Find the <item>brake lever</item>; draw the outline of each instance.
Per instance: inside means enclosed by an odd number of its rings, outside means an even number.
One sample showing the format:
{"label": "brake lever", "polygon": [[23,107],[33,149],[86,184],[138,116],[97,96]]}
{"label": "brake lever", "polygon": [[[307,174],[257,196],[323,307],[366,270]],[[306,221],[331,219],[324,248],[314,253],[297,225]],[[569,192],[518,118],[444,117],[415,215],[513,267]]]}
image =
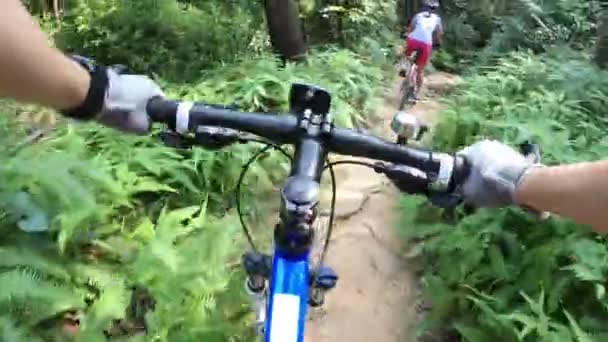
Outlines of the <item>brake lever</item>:
{"label": "brake lever", "polygon": [[226,128],[211,126],[199,126],[194,135],[183,135],[171,130],[162,132],[159,135],[162,142],[166,146],[178,149],[189,149],[195,146],[200,146],[207,149],[214,150],[220,149],[236,143],[245,143],[254,139],[251,136],[245,135],[236,130]]}
{"label": "brake lever", "polygon": [[374,171],[385,175],[403,192],[410,194],[424,194],[433,205],[446,209],[453,208],[462,202],[462,197],[457,191],[443,192],[432,192],[429,186],[432,180],[432,175],[415,168],[402,165],[397,165],[389,163],[377,162],[373,164]]}
{"label": "brake lever", "polygon": [[201,146],[205,148],[214,150],[223,148],[238,142],[241,137],[239,131],[227,128],[211,126],[198,126],[194,136],[195,145]]}

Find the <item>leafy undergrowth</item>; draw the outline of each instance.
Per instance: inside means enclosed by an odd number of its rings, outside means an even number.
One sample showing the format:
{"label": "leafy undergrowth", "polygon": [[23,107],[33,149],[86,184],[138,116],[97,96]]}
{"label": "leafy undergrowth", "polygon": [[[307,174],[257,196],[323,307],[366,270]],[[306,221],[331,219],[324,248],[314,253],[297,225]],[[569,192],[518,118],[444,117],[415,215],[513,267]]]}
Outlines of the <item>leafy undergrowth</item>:
{"label": "leafy undergrowth", "polygon": [[[0,180],[0,235],[0,332],[3,341],[104,341],[109,338],[116,341],[251,341],[242,275],[236,266],[245,246],[234,210],[233,192],[243,163],[261,147],[239,145],[220,151],[193,150],[177,151],[161,145],[157,139],[124,135],[92,124],[72,124],[60,120],[47,135],[36,141],[27,140],[31,125],[18,122],[15,117],[53,123],[52,114],[39,109],[1,102],[0,145],[9,147],[0,152]],[[311,82],[331,90],[338,125],[355,124],[374,104],[374,90],[382,83],[382,65],[343,49],[314,54],[305,64],[280,69],[272,59],[250,60],[208,72],[201,82],[179,85],[163,82],[170,97],[201,100],[212,103],[234,103],[246,110],[286,112],[289,84],[295,81]],[[271,153],[253,168],[245,183],[243,198],[245,211],[252,214],[259,210],[255,196],[275,185],[286,175],[288,165],[279,153]]]}
{"label": "leafy undergrowth", "polygon": [[381,103],[375,96],[386,74],[385,67],[389,59],[384,56],[366,57],[346,49],[332,49],[312,54],[305,63],[297,64],[289,64],[282,68],[278,67],[278,61],[268,58],[246,60],[234,65],[208,71],[202,78],[200,83],[191,83],[172,88],[168,95],[193,100],[202,100],[213,103],[231,103],[244,110],[271,112],[284,112],[288,110],[288,97],[291,84],[300,83],[316,85],[329,91],[332,97],[332,111],[335,124],[342,126],[352,126],[364,119],[368,112],[375,112],[375,107]]}
{"label": "leafy undergrowth", "polygon": [[267,38],[263,21],[260,20],[263,9],[260,3],[240,0],[230,1],[209,1],[147,0],[133,1],[111,0],[71,0],[60,24],[60,29],[53,31],[55,40],[62,49],[93,57],[106,64],[117,63],[127,65],[138,73],[150,74],[154,72],[172,80],[182,80],[191,81],[199,78],[202,70],[224,63],[232,63],[243,57],[266,50]]}
{"label": "leafy undergrowth", "polygon": [[576,49],[587,49],[592,46],[596,37],[596,25],[602,1],[594,0],[515,0],[511,1],[445,0],[441,5],[446,35],[442,47],[433,58],[433,64],[440,69],[450,72],[462,72],[472,66],[493,64],[506,53],[530,49],[536,53],[542,53],[556,46],[567,45]]}
{"label": "leafy undergrowth", "polygon": [[[413,244],[410,254],[421,262],[421,280],[426,299],[430,299],[432,308],[421,327],[421,333],[428,331],[457,332],[463,341],[604,341],[608,339],[608,298],[605,293],[608,276],[608,245],[604,238],[568,220],[556,217],[541,222],[517,209],[481,210],[468,216],[459,210],[455,217],[434,208],[421,199],[405,198],[401,202],[404,216],[401,228]],[[515,144],[530,138],[542,145],[544,163],[551,164],[600,159],[608,154],[606,107],[608,103],[608,74],[593,67],[586,57],[564,50],[559,53],[552,52],[543,56],[518,53],[502,59],[498,65],[480,75],[468,78],[457,94],[448,101],[448,107],[434,131],[434,147],[441,150],[455,151],[482,138],[491,138]]]}

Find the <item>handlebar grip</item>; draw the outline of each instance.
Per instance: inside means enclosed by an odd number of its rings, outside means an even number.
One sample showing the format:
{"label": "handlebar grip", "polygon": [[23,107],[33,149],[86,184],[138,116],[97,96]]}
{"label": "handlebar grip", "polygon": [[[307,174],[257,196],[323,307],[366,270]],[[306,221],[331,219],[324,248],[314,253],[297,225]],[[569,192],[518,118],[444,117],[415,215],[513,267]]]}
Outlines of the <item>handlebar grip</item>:
{"label": "handlebar grip", "polygon": [[525,156],[527,160],[533,163],[540,163],[541,159],[541,152],[540,145],[527,141],[519,145],[521,153]]}
{"label": "handlebar grip", "polygon": [[178,107],[178,102],[164,99],[163,97],[158,96],[150,99],[146,107],[146,111],[151,120],[154,122],[164,123],[169,125],[170,127],[174,128],[175,126],[176,115]]}

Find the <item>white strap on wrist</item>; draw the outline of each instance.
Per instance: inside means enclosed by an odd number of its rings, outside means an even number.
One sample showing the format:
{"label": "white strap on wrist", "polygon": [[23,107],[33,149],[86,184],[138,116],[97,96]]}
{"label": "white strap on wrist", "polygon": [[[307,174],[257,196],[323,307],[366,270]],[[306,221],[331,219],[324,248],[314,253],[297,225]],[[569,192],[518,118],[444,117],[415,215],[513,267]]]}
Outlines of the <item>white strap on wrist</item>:
{"label": "white strap on wrist", "polygon": [[177,109],[176,116],[176,133],[182,134],[188,132],[190,110],[193,106],[193,103],[185,101],[186,102],[180,102]]}

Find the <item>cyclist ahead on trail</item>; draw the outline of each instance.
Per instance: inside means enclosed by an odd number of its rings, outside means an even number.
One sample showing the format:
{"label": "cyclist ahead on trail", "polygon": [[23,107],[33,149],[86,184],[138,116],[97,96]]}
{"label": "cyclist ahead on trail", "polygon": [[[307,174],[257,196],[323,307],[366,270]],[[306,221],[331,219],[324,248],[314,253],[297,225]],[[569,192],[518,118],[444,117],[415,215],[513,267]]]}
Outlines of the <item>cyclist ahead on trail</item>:
{"label": "cyclist ahead on trail", "polygon": [[[407,38],[405,50],[406,57],[411,56],[414,51],[418,51],[417,63],[417,85],[416,89],[420,90],[423,84],[423,78],[424,70],[430,59],[432,53],[433,45],[439,45],[441,41],[443,33],[443,27],[441,18],[436,12],[440,3],[436,0],[424,0],[422,10],[413,17],[407,32]],[[418,101],[418,93],[415,96]]]}
{"label": "cyclist ahead on trail", "polygon": [[[49,45],[48,39],[19,0],[6,0],[0,18],[0,96],[61,110],[64,115],[83,120],[95,120],[105,125],[133,133],[146,134],[150,127],[150,121],[145,108],[151,98],[164,95],[159,86],[147,77],[139,75],[120,75],[109,68],[91,66],[84,63],[77,63]],[[591,225],[596,231],[608,232],[608,161],[584,162],[574,164],[548,167],[538,167],[525,159],[522,155],[506,145],[495,141],[481,141],[459,152],[471,165],[471,173],[462,185],[465,201],[480,207],[500,207],[512,205],[524,205],[540,211],[549,211]],[[440,18],[426,10],[418,14],[412,25],[411,41],[418,37],[418,28],[433,32],[441,25]],[[398,180],[392,180],[399,185]]]}

